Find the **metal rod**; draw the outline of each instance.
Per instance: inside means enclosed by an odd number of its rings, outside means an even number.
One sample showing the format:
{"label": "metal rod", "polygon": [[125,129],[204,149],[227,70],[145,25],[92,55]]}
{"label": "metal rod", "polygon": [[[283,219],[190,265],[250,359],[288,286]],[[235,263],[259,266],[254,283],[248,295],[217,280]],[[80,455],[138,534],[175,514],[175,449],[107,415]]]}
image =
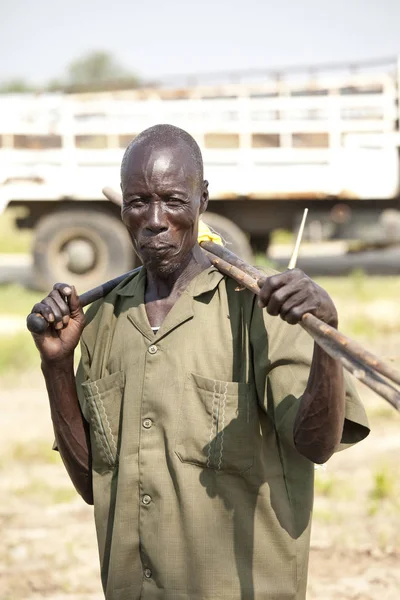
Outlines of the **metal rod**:
{"label": "metal rod", "polygon": [[294,249],[290,260],[288,266],[288,270],[294,269],[296,266],[299,250],[304,230],[305,223],[307,216],[308,212],[308,208],[305,208],[302,219],[299,229]]}

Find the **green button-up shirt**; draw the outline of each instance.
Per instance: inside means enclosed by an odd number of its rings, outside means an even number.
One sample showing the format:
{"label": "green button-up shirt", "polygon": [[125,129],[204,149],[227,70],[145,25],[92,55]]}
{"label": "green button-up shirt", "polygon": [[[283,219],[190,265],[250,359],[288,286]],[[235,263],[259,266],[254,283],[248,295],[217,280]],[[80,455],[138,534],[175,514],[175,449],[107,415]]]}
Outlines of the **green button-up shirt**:
{"label": "green button-up shirt", "polygon": [[[292,326],[258,308],[253,293],[235,290],[237,284],[211,267],[192,280],[165,319],[156,335],[149,326],[144,301],[146,270],[128,278],[104,300],[90,307],[82,340],[82,357],[77,376],[77,387],[84,416],[90,424],[95,515],[103,584],[107,600],[188,600],[246,599],[297,600],[305,597],[313,492],[314,465],[296,451],[293,441],[293,421],[308,378],[313,342],[300,326]],[[346,418],[342,441],[345,447],[367,436],[368,425],[364,410],[352,386],[347,382]]]}

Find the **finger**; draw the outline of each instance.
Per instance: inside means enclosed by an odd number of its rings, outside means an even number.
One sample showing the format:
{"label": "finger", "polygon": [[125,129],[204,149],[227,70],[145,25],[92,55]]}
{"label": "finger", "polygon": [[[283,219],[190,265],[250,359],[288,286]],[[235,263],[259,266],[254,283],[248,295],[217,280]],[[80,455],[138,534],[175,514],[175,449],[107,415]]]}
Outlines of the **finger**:
{"label": "finger", "polygon": [[81,307],[78,294],[77,294],[75,286],[71,286],[71,293],[69,297],[69,304],[71,313],[75,315],[79,313],[83,313],[82,307]]}
{"label": "finger", "polygon": [[270,301],[271,295],[275,293],[279,289],[287,285],[291,285],[293,282],[296,286],[300,280],[305,276],[303,272],[298,269],[292,269],[267,278],[259,293],[259,299],[258,303],[260,307],[266,307]]}
{"label": "finger", "polygon": [[270,315],[275,316],[281,314],[282,308],[285,303],[290,298],[299,294],[298,283],[297,281],[294,281],[289,284],[282,287],[273,292],[266,307],[267,311]]}
{"label": "finger", "polygon": [[49,323],[53,323],[54,321],[54,315],[51,308],[46,304],[42,302],[38,303],[36,303],[33,307],[31,311],[32,314],[38,314],[42,315],[45,320]]}
{"label": "finger", "polygon": [[314,305],[310,303],[310,299],[309,294],[307,290],[296,291],[298,292],[294,294],[286,299],[286,301],[281,305],[280,310],[280,316],[284,319],[288,313],[290,311],[296,307],[296,306],[300,306],[308,300],[307,308],[306,312],[310,312],[314,307]]}
{"label": "finger", "polygon": [[70,314],[70,307],[66,301],[66,297],[57,289],[53,289],[49,295],[54,301],[57,305],[61,313],[62,317],[62,321],[64,325],[68,325]]}
{"label": "finger", "polygon": [[279,288],[284,285],[284,281],[281,277],[281,273],[267,278],[264,283],[260,291],[258,298],[258,305],[263,309],[268,303],[272,294]]}
{"label": "finger", "polygon": [[57,290],[63,297],[68,297],[71,295],[72,291],[72,286],[68,284],[64,283],[57,283],[53,286],[53,290]]}
{"label": "finger", "polygon": [[281,314],[281,318],[288,323],[293,325],[298,323],[301,321],[302,317],[305,313],[309,312],[309,306],[307,302],[303,302],[301,305],[297,305],[292,308],[286,313],[284,317]]}
{"label": "finger", "polygon": [[61,294],[61,295],[65,297],[69,306],[70,311],[71,315],[73,313],[81,312],[81,307],[79,301],[79,297],[74,286],[64,283],[58,283],[54,285],[54,289],[58,290]]}
{"label": "finger", "polygon": [[53,298],[49,295],[49,296],[45,298],[42,302],[50,308],[52,313],[54,316],[54,325],[53,325],[55,329],[61,329],[63,325],[63,324],[62,320],[63,316],[58,305]]}

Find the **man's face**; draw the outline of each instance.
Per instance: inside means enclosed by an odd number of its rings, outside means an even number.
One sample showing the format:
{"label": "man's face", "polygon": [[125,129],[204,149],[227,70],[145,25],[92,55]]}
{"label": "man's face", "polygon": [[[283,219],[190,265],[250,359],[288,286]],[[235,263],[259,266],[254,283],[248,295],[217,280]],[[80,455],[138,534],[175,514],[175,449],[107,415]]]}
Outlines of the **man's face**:
{"label": "man's face", "polygon": [[123,197],[122,219],[127,228],[136,251],[145,266],[163,276],[171,274],[184,264],[197,241],[198,217],[206,208],[208,199],[207,182],[200,184],[195,164],[186,146],[152,148],[143,143],[132,149],[122,177],[121,185]]}

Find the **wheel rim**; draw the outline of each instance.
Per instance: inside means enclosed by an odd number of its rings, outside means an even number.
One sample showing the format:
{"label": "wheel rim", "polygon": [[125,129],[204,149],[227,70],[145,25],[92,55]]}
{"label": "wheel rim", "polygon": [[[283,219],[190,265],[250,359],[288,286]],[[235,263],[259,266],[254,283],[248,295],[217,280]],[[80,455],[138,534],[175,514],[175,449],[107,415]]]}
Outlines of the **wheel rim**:
{"label": "wheel rim", "polygon": [[94,269],[97,261],[97,255],[96,248],[90,240],[82,238],[76,238],[76,239],[68,241],[61,249],[62,260],[64,261],[64,267],[69,271],[75,274],[81,275],[89,272]]}
{"label": "wheel rim", "polygon": [[78,283],[81,281],[87,283],[100,280],[105,276],[108,266],[108,252],[106,244],[98,233],[82,227],[75,227],[58,233],[53,239],[47,250],[49,268],[61,279],[67,280],[72,277],[74,282]]}

